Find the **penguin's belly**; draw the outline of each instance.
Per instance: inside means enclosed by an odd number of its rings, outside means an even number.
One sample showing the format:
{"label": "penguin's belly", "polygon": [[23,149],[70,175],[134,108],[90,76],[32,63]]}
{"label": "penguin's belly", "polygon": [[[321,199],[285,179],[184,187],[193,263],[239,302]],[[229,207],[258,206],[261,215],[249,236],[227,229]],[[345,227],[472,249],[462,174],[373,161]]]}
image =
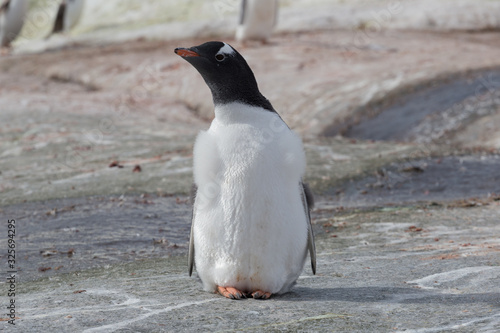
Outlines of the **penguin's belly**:
{"label": "penguin's belly", "polygon": [[217,286],[232,287],[249,292],[260,290],[273,293],[286,292],[295,282],[303,268],[306,254],[307,236],[307,223],[301,199],[300,179],[303,172],[304,158],[300,140],[288,129],[271,135],[264,139],[261,130],[253,126],[245,125],[226,126],[222,132],[217,127],[199,135],[195,149],[195,178],[198,188],[195,209],[194,232],[196,268],[206,290],[213,291]]}

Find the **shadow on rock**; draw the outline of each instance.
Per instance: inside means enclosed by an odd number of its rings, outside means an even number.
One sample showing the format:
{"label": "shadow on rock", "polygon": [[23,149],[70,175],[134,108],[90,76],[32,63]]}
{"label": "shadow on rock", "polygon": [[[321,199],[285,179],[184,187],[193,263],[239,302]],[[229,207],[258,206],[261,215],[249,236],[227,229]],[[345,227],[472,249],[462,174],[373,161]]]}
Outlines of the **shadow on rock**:
{"label": "shadow on rock", "polygon": [[500,306],[500,293],[489,293],[453,294],[446,294],[435,291],[421,289],[407,288],[362,287],[356,288],[320,288],[298,287],[286,294],[275,297],[277,299],[291,301],[336,301],[357,302],[361,303],[370,302],[380,302],[404,304],[416,304],[437,303],[443,305],[467,304],[480,303],[487,303],[493,306]]}

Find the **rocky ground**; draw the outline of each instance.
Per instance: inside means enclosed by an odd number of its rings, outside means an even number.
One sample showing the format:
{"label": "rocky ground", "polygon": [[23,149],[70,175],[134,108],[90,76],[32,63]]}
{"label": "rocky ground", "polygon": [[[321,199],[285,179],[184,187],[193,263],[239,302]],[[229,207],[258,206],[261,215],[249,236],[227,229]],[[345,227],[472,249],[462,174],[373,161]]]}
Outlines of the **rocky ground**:
{"label": "rocky ground", "polygon": [[[196,278],[187,277],[185,252],[188,238],[190,208],[186,198],[191,184],[192,143],[198,131],[208,127],[213,112],[209,92],[198,74],[172,52],[175,47],[197,45],[205,40],[193,38],[180,41],[133,40],[109,45],[75,42],[40,53],[14,55],[0,58],[0,210],[5,219],[16,219],[17,264],[16,327],[19,331],[88,332],[267,331],[490,332],[500,331],[500,154],[500,78],[500,40],[496,31],[448,32],[385,30],[372,33],[361,30],[326,30],[280,33],[267,44],[238,48],[255,72],[262,92],[268,97],[287,123],[303,137],[308,161],[307,178],[318,200],[313,216],[318,255],[318,275],[312,276],[308,265],[293,292],[264,301],[231,301],[203,292]],[[0,239],[2,261],[7,259],[7,231]],[[3,291],[2,304],[10,302]],[[0,327],[14,329],[6,322]]]}

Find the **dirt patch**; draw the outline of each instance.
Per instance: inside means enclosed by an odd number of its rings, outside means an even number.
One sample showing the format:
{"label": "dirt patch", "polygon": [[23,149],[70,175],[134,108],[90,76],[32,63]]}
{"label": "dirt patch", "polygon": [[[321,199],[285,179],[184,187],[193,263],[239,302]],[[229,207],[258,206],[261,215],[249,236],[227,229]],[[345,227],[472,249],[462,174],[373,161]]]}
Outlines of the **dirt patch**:
{"label": "dirt patch", "polygon": [[17,270],[21,281],[25,281],[122,262],[129,262],[149,258],[163,257],[186,253],[190,226],[190,214],[191,208],[187,197],[163,197],[143,195],[134,197],[128,196],[115,196],[52,200],[12,205],[3,208],[2,214],[16,220],[17,236],[20,245],[16,253],[19,258]]}

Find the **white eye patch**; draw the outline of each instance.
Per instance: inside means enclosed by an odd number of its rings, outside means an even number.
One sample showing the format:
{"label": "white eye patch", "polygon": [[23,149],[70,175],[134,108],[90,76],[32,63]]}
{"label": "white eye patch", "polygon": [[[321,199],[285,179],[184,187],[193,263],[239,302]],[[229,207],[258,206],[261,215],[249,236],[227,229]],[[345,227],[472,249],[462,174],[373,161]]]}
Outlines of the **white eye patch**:
{"label": "white eye patch", "polygon": [[233,48],[229,45],[225,43],[224,42],[224,46],[220,48],[217,54],[230,55],[234,55],[235,52]]}

